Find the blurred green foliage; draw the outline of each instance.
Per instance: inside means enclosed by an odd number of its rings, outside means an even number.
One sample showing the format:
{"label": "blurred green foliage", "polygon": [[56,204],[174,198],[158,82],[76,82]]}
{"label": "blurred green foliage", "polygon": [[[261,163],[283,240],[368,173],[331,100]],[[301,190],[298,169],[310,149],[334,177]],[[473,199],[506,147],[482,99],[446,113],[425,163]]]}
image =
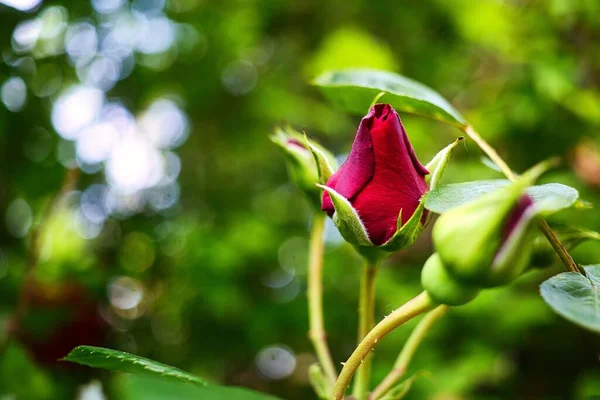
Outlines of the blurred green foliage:
{"label": "blurred green foliage", "polygon": [[[84,369],[70,369],[44,358],[65,326],[74,342],[81,340],[76,310],[89,303],[108,331],[97,344],[128,351],[174,365],[215,381],[267,391],[287,399],[313,399],[306,370],[314,360],[306,334],[305,267],[310,206],[287,180],[283,157],[267,138],[276,124],[287,123],[306,131],[341,156],[347,152],[359,120],[334,109],[307,83],[317,74],[330,68],[373,67],[402,73],[441,91],[518,171],[552,155],[566,157],[564,166],[544,178],[577,187],[585,200],[600,204],[600,51],[600,3],[595,0],[554,0],[367,1],[137,0],[107,14],[106,8],[121,1],[46,0],[36,9],[25,13],[0,5],[0,95],[0,215],[0,338],[17,335],[3,350],[0,362],[0,396],[13,394],[18,399],[73,398],[82,386],[98,389],[115,398],[133,398],[122,394],[119,378]],[[470,304],[451,311],[434,329],[417,354],[410,372],[425,370],[408,395],[412,399],[583,399],[600,394],[599,338],[555,316],[538,296],[538,283],[561,269],[559,265],[530,273],[510,287],[487,291]],[[83,211],[78,195],[60,205],[41,228],[42,243],[35,287],[27,291],[29,320],[37,315],[71,315],[70,323],[58,324],[62,318],[44,318],[22,326],[48,325],[48,340],[40,344],[24,333],[15,334],[14,318],[29,257],[32,232],[62,184],[66,165],[72,166],[73,141],[65,139],[52,116],[64,89],[80,80],[111,78],[102,89],[107,99],[117,99],[135,116],[151,115],[156,99],[168,99],[186,113],[189,132],[186,142],[161,151],[161,158],[174,153],[182,161],[173,203],[162,208],[149,201],[131,211],[108,213],[96,233],[72,227]],[[137,49],[121,63],[118,74],[96,76],[63,51],[69,25],[88,22],[103,39],[119,13],[145,23],[157,18],[156,32],[168,18],[177,35],[164,47],[151,30],[120,33],[137,37]],[[359,259],[329,226],[325,278],[326,327],[335,360],[344,361],[355,346]],[[377,285],[377,319],[419,292],[420,267],[432,250],[428,232],[415,246],[386,261]],[[402,118],[420,159],[425,162],[460,133],[439,123],[408,115]],[[471,141],[456,151],[444,177],[445,183],[500,177],[480,162],[481,153]],[[414,322],[383,341],[375,352],[374,379],[381,379],[387,372]],[[76,188],[84,193],[94,184],[105,185],[128,171],[100,163],[84,168]],[[600,231],[600,213],[593,209],[560,213],[554,218]],[[590,242],[573,253],[578,263],[591,264],[600,261],[600,245]],[[28,40],[22,24],[33,19],[37,40],[27,49],[17,48]],[[80,116],[77,109],[66,109],[66,121],[73,124]],[[67,297],[68,287],[84,288],[76,297]],[[135,203],[136,196],[124,197],[125,206]],[[136,145],[127,150],[136,164]],[[295,354],[295,368],[290,371],[290,351]],[[277,344],[276,353],[260,352]],[[153,188],[141,188],[140,193],[152,194]]]}

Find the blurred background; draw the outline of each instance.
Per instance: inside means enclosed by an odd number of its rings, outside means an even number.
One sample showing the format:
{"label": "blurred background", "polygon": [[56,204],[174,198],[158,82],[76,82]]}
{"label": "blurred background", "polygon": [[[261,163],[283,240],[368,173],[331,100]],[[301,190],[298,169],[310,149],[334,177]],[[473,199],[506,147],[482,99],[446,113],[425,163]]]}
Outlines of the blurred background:
{"label": "blurred background", "polygon": [[[307,379],[307,367],[316,360],[309,345],[305,289],[307,238],[311,212],[307,202],[287,179],[283,156],[267,138],[275,125],[288,123],[320,141],[345,159],[359,120],[328,105],[309,81],[323,70],[347,67],[372,67],[398,72],[430,85],[448,98],[518,171],[554,154],[567,161],[544,179],[575,186],[585,200],[600,204],[600,3],[596,0],[433,0],[429,1],[303,0],[0,0],[0,399],[126,399],[119,376],[55,361],[78,344],[92,344],[131,352],[177,366],[217,382],[250,387],[289,399],[315,399]],[[423,371],[407,399],[583,399],[600,394],[600,339],[555,316],[539,297],[537,286],[546,278],[563,270],[557,265],[530,273],[508,288],[487,291],[470,304],[453,310],[435,327],[416,356],[410,372]],[[326,232],[325,315],[330,344],[336,361],[344,361],[355,346],[360,261],[331,224]],[[420,292],[419,268],[432,250],[428,231],[415,246],[385,262],[377,286],[377,319]],[[401,116],[422,163],[461,133],[449,127],[411,115]],[[481,163],[481,153],[471,141],[458,148],[444,179],[447,183],[501,177]],[[382,342],[375,353],[375,380],[385,376],[411,329],[408,325]],[[564,212],[553,219],[600,230],[600,213],[592,209]],[[600,261],[600,243],[586,243],[573,252],[578,263],[589,264]]]}

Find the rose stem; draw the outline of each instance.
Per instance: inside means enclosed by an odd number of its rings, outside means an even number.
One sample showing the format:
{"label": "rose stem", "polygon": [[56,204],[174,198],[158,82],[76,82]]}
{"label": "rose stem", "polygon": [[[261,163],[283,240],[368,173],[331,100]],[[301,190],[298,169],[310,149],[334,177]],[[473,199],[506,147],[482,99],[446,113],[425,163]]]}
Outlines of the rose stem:
{"label": "rose stem", "polygon": [[365,358],[369,355],[376,345],[378,341],[398,327],[414,317],[419,315],[432,309],[435,305],[426,292],[422,293],[392,312],[376,325],[364,338],[354,351],[345,364],[335,385],[334,390],[333,400],[342,400],[345,392],[353,376]]}
{"label": "rose stem", "polygon": [[415,353],[429,331],[436,321],[440,319],[448,310],[448,306],[444,305],[440,305],[432,311],[426,314],[416,327],[415,327],[400,353],[391,371],[374,390],[369,397],[369,400],[375,400],[382,397],[404,376],[411,361]]}
{"label": "rose stem", "polygon": [[[378,261],[366,261],[363,268],[363,275],[361,281],[359,304],[359,319],[358,342],[359,344],[372,328],[374,324],[375,290],[375,282],[380,262]],[[353,395],[359,400],[364,400],[369,389],[370,381],[372,356],[368,355],[363,361],[362,365],[358,368],[357,378],[353,390]]]}
{"label": "rose stem", "polygon": [[325,213],[317,212],[313,218],[310,240],[307,292],[309,311],[309,337],[313,345],[317,358],[323,369],[330,386],[334,384],[337,378],[337,374],[329,348],[326,339],[326,332],[324,328],[323,305],[323,286],[322,282],[323,268],[323,233],[325,225]]}
{"label": "rose stem", "polygon": [[[462,128],[466,135],[470,137],[488,156],[500,169],[507,178],[513,181],[518,177],[516,175],[502,158],[498,154],[494,148],[492,147],[476,132],[472,126],[468,125]],[[541,220],[539,226],[541,230],[563,263],[570,272],[580,272],[575,262],[564,246],[545,220]]]}

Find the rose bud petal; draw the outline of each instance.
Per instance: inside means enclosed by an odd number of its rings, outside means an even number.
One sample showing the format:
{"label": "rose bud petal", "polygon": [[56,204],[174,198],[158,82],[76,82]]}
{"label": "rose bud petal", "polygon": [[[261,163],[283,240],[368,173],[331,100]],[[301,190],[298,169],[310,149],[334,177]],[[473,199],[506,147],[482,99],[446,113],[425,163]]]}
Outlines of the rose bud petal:
{"label": "rose bud petal", "polygon": [[[362,119],[347,161],[339,169],[327,182],[327,186],[348,200],[360,218],[372,243],[377,246],[386,243],[398,230],[398,219],[401,212],[401,224],[405,224],[419,207],[421,199],[428,189],[425,177],[429,172],[418,160],[398,115],[389,104],[377,104],[371,108],[367,116]],[[322,200],[322,209],[332,217],[335,211],[329,192],[325,190]]]}
{"label": "rose bud petal", "polygon": [[316,208],[320,208],[321,191],[317,188],[316,184],[325,181],[320,177],[325,174],[329,177],[335,167],[335,160],[331,153],[317,143],[310,141],[305,137],[291,128],[277,129],[274,135],[271,136],[271,140],[281,148],[286,156],[289,175],[292,180],[309,199]]}

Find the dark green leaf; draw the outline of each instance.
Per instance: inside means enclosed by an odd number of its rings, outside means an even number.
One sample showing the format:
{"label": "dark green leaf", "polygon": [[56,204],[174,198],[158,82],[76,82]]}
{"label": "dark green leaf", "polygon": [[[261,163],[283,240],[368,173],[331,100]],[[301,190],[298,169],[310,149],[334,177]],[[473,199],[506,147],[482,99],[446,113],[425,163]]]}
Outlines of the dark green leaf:
{"label": "dark green leaf", "polygon": [[276,397],[266,394],[239,387],[230,387],[218,386],[200,387],[173,381],[166,381],[155,376],[132,375],[122,377],[120,388],[121,396],[124,400],[137,400],[141,399],[146,400],[279,400]]}
{"label": "dark green leaf", "polygon": [[[474,200],[483,195],[497,189],[507,186],[511,182],[507,180],[483,180],[469,182],[445,185],[439,187],[431,191],[426,198],[425,207],[431,211],[438,213],[442,213],[461,205]],[[555,183],[533,186],[527,189],[528,194],[532,197],[539,210],[543,213],[552,213],[571,206],[575,203],[579,196],[577,190],[566,185]]]}
{"label": "dark green leaf", "polygon": [[361,115],[365,115],[374,98],[384,92],[377,102],[390,104],[398,111],[416,114],[458,126],[463,126],[467,124],[464,118],[453,106],[438,93],[429,87],[401,75],[385,71],[366,69],[352,69],[348,70],[329,71],[316,78],[314,82],[329,99],[349,112]]}
{"label": "dark green leaf", "polygon": [[137,374],[150,374],[162,377],[168,379],[176,380],[204,387],[210,383],[202,379],[177,368],[148,359],[124,352],[104,348],[88,346],[79,346],[74,349],[62,360],[92,367]]}
{"label": "dark green leaf", "polygon": [[542,296],[545,301],[555,312],[574,323],[580,326],[598,333],[600,333],[600,264],[583,267],[587,275],[587,277],[575,272],[568,272],[562,273],[551,278],[542,283],[540,287],[540,291]]}

